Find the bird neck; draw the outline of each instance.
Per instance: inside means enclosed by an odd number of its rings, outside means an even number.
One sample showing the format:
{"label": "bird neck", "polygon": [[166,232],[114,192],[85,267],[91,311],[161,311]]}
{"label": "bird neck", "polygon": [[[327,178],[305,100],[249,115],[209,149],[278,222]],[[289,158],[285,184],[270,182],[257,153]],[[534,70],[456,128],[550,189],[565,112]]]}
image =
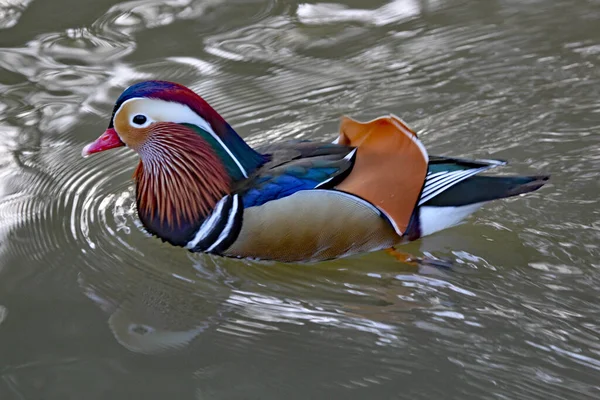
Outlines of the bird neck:
{"label": "bird neck", "polygon": [[270,156],[261,154],[250,147],[237,133],[228,123],[224,121],[216,130],[216,134],[212,135],[194,125],[189,125],[190,129],[194,130],[206,139],[215,150],[220,159],[223,161],[228,174],[234,182],[247,178],[257,169],[266,163],[270,158]]}

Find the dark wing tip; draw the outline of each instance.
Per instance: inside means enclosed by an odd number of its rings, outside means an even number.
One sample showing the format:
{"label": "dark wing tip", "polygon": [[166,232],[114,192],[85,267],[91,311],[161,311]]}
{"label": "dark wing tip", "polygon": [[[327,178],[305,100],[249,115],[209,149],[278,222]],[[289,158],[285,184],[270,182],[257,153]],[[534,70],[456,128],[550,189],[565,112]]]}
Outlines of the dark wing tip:
{"label": "dark wing tip", "polygon": [[528,178],[532,179],[528,182],[517,186],[512,189],[509,194],[511,196],[523,194],[531,192],[537,190],[546,184],[550,180],[550,175],[540,175],[538,176],[531,176]]}

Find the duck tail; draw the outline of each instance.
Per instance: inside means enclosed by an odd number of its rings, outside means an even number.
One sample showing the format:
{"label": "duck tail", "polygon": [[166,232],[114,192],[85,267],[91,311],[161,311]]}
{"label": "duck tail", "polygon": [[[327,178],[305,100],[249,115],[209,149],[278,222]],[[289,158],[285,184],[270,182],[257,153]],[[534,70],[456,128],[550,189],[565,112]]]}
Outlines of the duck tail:
{"label": "duck tail", "polygon": [[540,176],[512,177],[492,177],[506,186],[505,197],[510,197],[531,192],[536,190],[540,188],[547,183],[550,177],[549,175],[538,175]]}
{"label": "duck tail", "polygon": [[519,195],[535,191],[547,183],[550,177],[549,175],[538,175],[536,176],[473,176],[453,186],[437,196],[428,201],[423,205],[443,207],[453,206],[453,207],[485,202]]}

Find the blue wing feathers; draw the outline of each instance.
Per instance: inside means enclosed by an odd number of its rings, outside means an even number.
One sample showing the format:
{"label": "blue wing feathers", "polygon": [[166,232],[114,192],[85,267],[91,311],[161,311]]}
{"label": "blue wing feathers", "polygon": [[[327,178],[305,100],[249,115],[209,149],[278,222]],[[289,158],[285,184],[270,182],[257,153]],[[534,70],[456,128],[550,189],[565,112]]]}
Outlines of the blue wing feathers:
{"label": "blue wing feathers", "polygon": [[293,194],[299,191],[314,189],[323,182],[330,182],[350,170],[354,162],[353,157],[346,157],[353,152],[355,148],[328,143],[306,142],[288,142],[279,144],[272,144],[261,150],[272,155],[271,161],[263,166],[256,174],[240,184],[235,190],[242,195],[245,208],[258,206]]}
{"label": "blue wing feathers", "polygon": [[328,179],[339,172],[339,168],[328,167],[322,168],[307,168],[299,166],[294,166],[285,169],[285,173],[275,176],[262,176],[255,182],[253,186],[244,193],[243,198],[244,206],[247,207],[259,206],[267,202],[285,197],[302,190],[308,190],[313,189],[322,182]]}

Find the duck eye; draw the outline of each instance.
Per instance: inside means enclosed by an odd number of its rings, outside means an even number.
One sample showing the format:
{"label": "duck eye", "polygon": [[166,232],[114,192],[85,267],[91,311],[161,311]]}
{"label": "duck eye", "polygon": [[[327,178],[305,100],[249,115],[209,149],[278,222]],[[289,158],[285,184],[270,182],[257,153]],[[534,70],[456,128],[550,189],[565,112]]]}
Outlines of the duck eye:
{"label": "duck eye", "polygon": [[145,124],[147,120],[146,116],[140,114],[133,116],[132,122],[137,125],[141,125]]}

